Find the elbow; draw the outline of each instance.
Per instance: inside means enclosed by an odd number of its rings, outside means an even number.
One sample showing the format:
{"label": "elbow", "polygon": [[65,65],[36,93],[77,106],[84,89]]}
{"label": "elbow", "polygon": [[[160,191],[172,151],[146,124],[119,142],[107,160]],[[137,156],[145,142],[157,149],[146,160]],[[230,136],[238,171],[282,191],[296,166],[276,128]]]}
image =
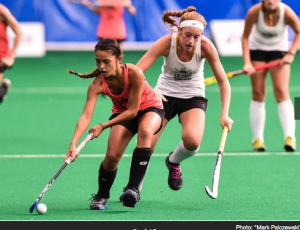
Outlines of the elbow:
{"label": "elbow", "polygon": [[128,119],[129,117],[128,121],[129,120],[137,116],[138,110],[139,109],[136,109],[128,111],[129,113],[128,114]]}

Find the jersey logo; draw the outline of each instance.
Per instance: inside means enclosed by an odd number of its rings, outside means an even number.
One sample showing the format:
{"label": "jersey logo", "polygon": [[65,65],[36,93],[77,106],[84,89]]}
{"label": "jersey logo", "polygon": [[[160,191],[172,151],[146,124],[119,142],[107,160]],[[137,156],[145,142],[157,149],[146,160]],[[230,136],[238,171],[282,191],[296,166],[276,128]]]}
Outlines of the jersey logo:
{"label": "jersey logo", "polygon": [[191,80],[192,78],[191,79],[192,71],[190,70],[185,70],[185,68],[182,68],[179,70],[175,68],[174,76],[174,80]]}
{"label": "jersey logo", "polygon": [[265,38],[270,38],[278,36],[276,35],[278,34],[266,33],[261,33],[261,35]]}

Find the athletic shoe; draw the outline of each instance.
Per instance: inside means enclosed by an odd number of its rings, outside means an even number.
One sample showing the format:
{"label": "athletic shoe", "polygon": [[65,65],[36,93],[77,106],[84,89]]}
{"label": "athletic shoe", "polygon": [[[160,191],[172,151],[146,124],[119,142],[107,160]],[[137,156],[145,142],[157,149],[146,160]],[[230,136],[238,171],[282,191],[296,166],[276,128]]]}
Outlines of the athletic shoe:
{"label": "athletic shoe", "polygon": [[0,87],[0,103],[4,101],[6,97],[7,92],[11,84],[11,81],[8,79],[4,79]]}
{"label": "athletic shoe", "polygon": [[140,199],[140,195],[139,190],[133,187],[129,187],[131,188],[125,188],[123,193],[120,198],[123,204],[123,206],[130,207],[135,207],[135,205]]}
{"label": "athletic shoe", "polygon": [[107,205],[107,203],[108,199],[106,198],[101,198],[94,194],[91,195],[93,196],[89,199],[92,199],[92,201],[90,205],[90,209],[93,210],[102,210],[106,209]]}
{"label": "athletic shoe", "polygon": [[289,136],[285,138],[285,143],[284,147],[287,152],[291,152],[296,150],[296,142],[292,139],[293,138]]}
{"label": "athletic shoe", "polygon": [[[122,194],[119,199],[121,203],[123,203],[122,196],[124,195]],[[123,193],[128,189],[126,188],[125,186],[123,189]],[[137,202],[140,201],[140,200],[141,199],[139,195]]]}
{"label": "athletic shoe", "polygon": [[254,151],[258,151],[261,152],[266,150],[266,147],[261,140],[257,139],[252,143],[253,149]]}
{"label": "athletic shoe", "polygon": [[171,163],[169,160],[169,156],[173,153],[171,152],[167,157],[165,161],[166,163],[167,168],[169,169],[168,184],[171,189],[177,191],[175,190],[179,190],[182,186],[183,183],[181,170],[180,165],[180,164]]}

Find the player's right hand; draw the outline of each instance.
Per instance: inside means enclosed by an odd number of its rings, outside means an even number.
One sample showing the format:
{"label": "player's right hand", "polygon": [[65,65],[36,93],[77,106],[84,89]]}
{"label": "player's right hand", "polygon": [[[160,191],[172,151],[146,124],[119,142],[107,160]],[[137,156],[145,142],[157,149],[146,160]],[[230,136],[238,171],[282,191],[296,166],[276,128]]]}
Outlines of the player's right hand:
{"label": "player's right hand", "polygon": [[160,93],[155,91],[156,96],[160,99],[161,104],[163,104],[162,101],[167,102],[168,100]]}
{"label": "player's right hand", "polygon": [[78,154],[75,155],[76,150],[76,146],[73,144],[71,144],[64,160],[64,163],[70,156],[71,158],[71,162],[74,162],[78,156]]}
{"label": "player's right hand", "polygon": [[249,76],[253,74],[255,71],[255,70],[252,64],[251,63],[249,64],[245,64],[243,68],[243,72],[244,70],[248,76],[249,74]]}

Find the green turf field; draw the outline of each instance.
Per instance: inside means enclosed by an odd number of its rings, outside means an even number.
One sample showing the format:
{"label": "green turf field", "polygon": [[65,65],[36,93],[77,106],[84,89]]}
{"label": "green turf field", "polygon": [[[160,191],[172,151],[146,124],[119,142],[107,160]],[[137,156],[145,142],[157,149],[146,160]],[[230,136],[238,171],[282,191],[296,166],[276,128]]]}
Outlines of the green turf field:
{"label": "green turf field", "polygon": [[[66,69],[70,68],[77,72],[89,72],[95,68],[93,52],[48,52],[44,58],[18,58],[13,68],[5,73],[5,77],[10,79],[12,83],[7,99],[0,106],[0,194],[1,199],[0,220],[156,220],[299,220],[300,187],[299,176],[299,151],[285,154],[283,136],[277,113],[277,106],[271,88],[271,81],[268,77],[268,91],[266,103],[266,112],[265,143],[268,151],[264,153],[253,153],[251,146],[251,134],[249,122],[249,106],[251,98],[250,80],[245,74],[231,79],[232,93],[230,116],[234,121],[232,131],[228,134],[223,157],[218,199],[213,200],[206,195],[204,186],[211,186],[216,157],[222,132],[219,122],[221,103],[217,85],[206,86],[208,105],[204,137],[198,155],[182,163],[184,184],[181,190],[176,192],[169,189],[167,183],[168,172],[164,164],[165,156],[176,147],[181,138],[181,129],[177,119],[172,120],[164,131],[153,156],[141,195],[141,201],[133,208],[123,207],[118,200],[128,180],[131,154],[136,144],[136,137],[134,137],[120,163],[117,178],[112,188],[107,210],[101,211],[89,211],[90,195],[97,192],[97,180],[99,165],[105,154],[108,135],[108,129],[103,135],[87,144],[82,150],[78,159],[66,168],[45,195],[41,202],[47,204],[48,210],[46,214],[29,213],[29,209],[49,181],[61,166],[86,99],[86,91],[91,79],[83,80],[74,75],[68,74]],[[111,100],[100,96],[90,127],[100,122],[106,122],[111,113]],[[300,95],[299,60],[300,56],[298,53],[292,66],[290,89],[292,100]],[[241,57],[221,57],[226,72],[242,69],[243,61]],[[145,74],[149,82],[154,87],[161,69],[162,58]],[[126,51],[123,62],[136,63],[145,52],[132,52]],[[206,62],[205,77],[213,76]],[[296,137],[299,137],[300,130],[296,127]]]}

